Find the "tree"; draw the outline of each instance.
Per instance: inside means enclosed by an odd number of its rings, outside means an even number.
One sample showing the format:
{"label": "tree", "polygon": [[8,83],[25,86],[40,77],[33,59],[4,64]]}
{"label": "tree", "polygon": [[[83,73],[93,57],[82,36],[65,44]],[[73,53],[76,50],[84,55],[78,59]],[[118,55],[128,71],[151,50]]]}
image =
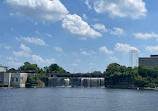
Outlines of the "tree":
{"label": "tree", "polygon": [[122,73],[126,73],[127,69],[126,66],[120,66],[118,70],[118,71]]}
{"label": "tree", "polygon": [[32,71],[36,72],[37,73],[38,73],[42,72],[42,68],[41,70],[37,65],[38,64],[30,64],[29,62],[25,62],[23,66],[19,67],[18,70]]}
{"label": "tree", "polygon": [[111,75],[111,74],[115,74],[114,73],[119,71],[120,67],[120,65],[116,63],[113,63],[109,64],[106,70],[107,71],[104,71],[105,76],[107,76],[107,77]]}
{"label": "tree", "polygon": [[67,73],[64,69],[56,64],[52,64],[48,67],[44,67],[45,71],[48,73]]}
{"label": "tree", "polygon": [[11,68],[7,71],[16,71],[16,69],[15,68]]}
{"label": "tree", "polygon": [[145,80],[147,79],[140,76],[137,76],[135,79],[135,85],[139,87],[145,87],[148,83],[149,85],[149,81]]}
{"label": "tree", "polygon": [[[48,85],[48,77],[46,75],[43,75],[43,74],[38,74],[39,75],[31,76],[29,75],[27,79],[27,82],[26,82],[26,87],[33,87],[33,86],[38,86],[39,83],[43,83],[44,84],[44,86],[46,85],[47,86]],[[40,86],[40,85],[39,86]]]}
{"label": "tree", "polygon": [[95,71],[93,72],[91,73],[93,74],[102,74],[101,71]]}

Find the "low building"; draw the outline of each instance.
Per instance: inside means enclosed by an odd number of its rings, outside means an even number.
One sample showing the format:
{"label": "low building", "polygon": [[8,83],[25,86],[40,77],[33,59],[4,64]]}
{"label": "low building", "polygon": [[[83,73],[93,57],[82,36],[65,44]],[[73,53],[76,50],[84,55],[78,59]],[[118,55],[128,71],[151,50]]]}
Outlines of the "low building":
{"label": "low building", "polygon": [[0,75],[0,87],[17,87],[18,88],[25,87],[26,82],[27,80],[28,74],[26,73],[9,73],[1,72]]}
{"label": "low building", "polygon": [[27,79],[28,74],[26,73],[11,73],[11,77],[10,86],[13,87],[19,87],[20,88],[25,87],[25,86]]}
{"label": "low building", "polygon": [[10,85],[11,73],[0,72],[0,87],[10,87]]}
{"label": "low building", "polygon": [[4,66],[3,67],[0,63],[0,72],[6,72],[8,67]]}
{"label": "low building", "polygon": [[158,66],[158,55],[152,55],[149,57],[139,57],[139,65],[145,65],[143,66],[153,67]]}

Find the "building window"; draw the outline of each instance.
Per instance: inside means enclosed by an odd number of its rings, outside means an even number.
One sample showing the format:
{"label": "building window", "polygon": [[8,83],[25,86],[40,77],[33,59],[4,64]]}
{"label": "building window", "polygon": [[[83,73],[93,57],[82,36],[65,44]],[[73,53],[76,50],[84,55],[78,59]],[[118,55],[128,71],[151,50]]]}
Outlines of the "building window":
{"label": "building window", "polygon": [[18,81],[18,78],[16,78],[16,81]]}
{"label": "building window", "polygon": [[14,81],[14,78],[12,76],[11,81]]}

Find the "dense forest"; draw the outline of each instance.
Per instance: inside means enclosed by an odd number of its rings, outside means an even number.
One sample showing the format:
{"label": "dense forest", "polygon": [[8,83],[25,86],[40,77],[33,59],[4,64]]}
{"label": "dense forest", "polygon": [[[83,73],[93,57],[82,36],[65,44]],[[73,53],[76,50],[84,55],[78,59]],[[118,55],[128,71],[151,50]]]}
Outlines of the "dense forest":
{"label": "dense forest", "polygon": [[[134,68],[130,67],[123,66],[116,63],[111,63],[113,64],[109,64],[105,71],[102,73],[99,71],[95,71],[91,73],[96,74],[103,74],[105,77],[105,87],[114,88],[128,88],[145,87],[149,87],[153,88],[158,87],[158,67],[153,67],[139,66]],[[29,75],[28,77],[26,86],[29,87],[30,87],[43,84],[47,85],[48,79],[50,73],[59,73],[57,74],[65,73],[69,73],[61,67],[56,64],[51,64],[50,66],[42,68],[38,67],[38,65],[36,64],[32,64],[28,62],[25,62],[23,66],[20,66],[17,70],[19,71],[31,71],[37,74],[34,76]],[[7,71],[17,71],[15,70],[17,69],[12,68]]]}

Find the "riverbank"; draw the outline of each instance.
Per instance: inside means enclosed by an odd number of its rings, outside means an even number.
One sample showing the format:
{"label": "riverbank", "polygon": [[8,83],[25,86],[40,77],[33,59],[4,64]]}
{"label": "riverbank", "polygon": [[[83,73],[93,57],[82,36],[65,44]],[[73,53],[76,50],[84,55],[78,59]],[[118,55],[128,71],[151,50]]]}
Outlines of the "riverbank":
{"label": "riverbank", "polygon": [[139,88],[142,90],[158,90],[158,88],[157,87],[153,88],[147,87],[143,87],[145,88]]}
{"label": "riverbank", "polygon": [[120,87],[113,86],[109,86],[111,87],[106,87],[104,88],[115,89],[131,89],[144,90],[158,90],[158,87],[153,88],[149,87],[133,87],[127,86],[129,87],[119,86]]}
{"label": "riverbank", "polygon": [[[86,89],[84,88],[93,89],[95,88],[100,89],[129,89],[142,90],[153,90],[158,91],[158,88],[157,87],[153,88],[149,87],[65,87],[67,86],[59,87],[54,87],[40,86],[35,86],[33,87],[25,87],[25,89],[36,88],[73,88],[71,89],[75,88]],[[14,87],[0,87],[0,89],[9,89],[7,88],[11,89],[14,89]],[[17,87],[16,86],[16,88],[17,88]],[[24,89],[24,88],[23,87],[23,89]]]}

